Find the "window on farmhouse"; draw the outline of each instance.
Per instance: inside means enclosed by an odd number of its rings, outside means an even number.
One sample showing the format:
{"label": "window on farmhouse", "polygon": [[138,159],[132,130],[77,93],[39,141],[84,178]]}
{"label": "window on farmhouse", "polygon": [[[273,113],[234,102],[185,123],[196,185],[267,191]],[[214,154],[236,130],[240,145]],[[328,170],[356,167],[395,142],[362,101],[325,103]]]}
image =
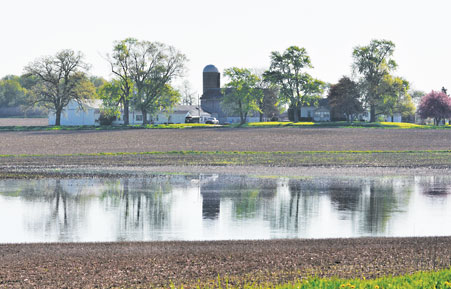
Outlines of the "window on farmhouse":
{"label": "window on farmhouse", "polygon": [[138,121],[142,121],[143,120],[143,116],[141,115],[136,115],[135,120]]}

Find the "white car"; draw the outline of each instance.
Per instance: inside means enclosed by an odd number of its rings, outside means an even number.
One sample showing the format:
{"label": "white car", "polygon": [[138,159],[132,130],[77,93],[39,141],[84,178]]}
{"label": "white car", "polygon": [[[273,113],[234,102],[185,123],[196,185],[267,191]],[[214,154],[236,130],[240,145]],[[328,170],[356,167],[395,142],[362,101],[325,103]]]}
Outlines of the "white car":
{"label": "white car", "polygon": [[205,122],[207,124],[219,124],[219,121],[214,117],[208,117]]}

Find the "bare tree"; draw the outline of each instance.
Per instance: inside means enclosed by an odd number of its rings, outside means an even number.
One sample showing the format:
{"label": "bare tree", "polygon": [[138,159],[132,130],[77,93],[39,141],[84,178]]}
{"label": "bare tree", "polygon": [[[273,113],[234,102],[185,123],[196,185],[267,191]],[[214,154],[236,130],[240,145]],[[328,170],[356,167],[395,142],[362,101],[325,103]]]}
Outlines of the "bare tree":
{"label": "bare tree", "polygon": [[198,100],[196,96],[197,93],[194,91],[193,90],[189,81],[185,79],[179,89],[181,96],[182,99],[181,102],[184,105],[197,105]]}
{"label": "bare tree", "polygon": [[24,68],[26,75],[36,79],[36,83],[32,88],[32,93],[28,100],[30,105],[39,104],[55,112],[56,118],[55,125],[60,125],[61,114],[63,109],[68,105],[71,100],[75,100],[81,105],[82,100],[92,98],[95,94],[95,89],[92,83],[90,82],[85,73],[90,68],[83,60],[83,55],[79,52],[75,52],[72,50],[62,50],[54,56],[47,56],[36,60]]}

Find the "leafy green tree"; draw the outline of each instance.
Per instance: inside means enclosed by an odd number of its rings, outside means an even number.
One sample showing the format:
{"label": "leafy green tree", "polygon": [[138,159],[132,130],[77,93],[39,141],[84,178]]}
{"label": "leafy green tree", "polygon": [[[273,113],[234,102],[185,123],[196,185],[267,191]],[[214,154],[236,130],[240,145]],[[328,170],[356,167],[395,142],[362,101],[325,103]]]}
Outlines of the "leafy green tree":
{"label": "leafy green tree", "polygon": [[[124,125],[129,125],[129,118],[130,100],[133,96],[133,80],[131,74],[131,66],[132,58],[131,60],[130,50],[135,44],[137,40],[132,38],[128,38],[121,41],[116,41],[114,44],[112,55],[108,55],[108,61],[110,64],[112,73],[114,74],[118,82],[116,83],[120,89],[119,98],[117,101],[117,105],[121,104],[123,108],[124,116],[123,114]],[[117,98],[117,95],[114,95],[113,98]]]}
{"label": "leafy green tree", "polygon": [[91,83],[92,83],[96,90],[97,93],[100,89],[100,88],[104,86],[108,81],[103,78],[104,77],[94,76],[90,76],[89,79]]}
{"label": "leafy green tree", "polygon": [[181,95],[179,91],[168,84],[166,84],[160,91],[160,97],[156,99],[154,104],[149,112],[152,116],[156,114],[160,111],[164,110],[168,112],[171,112],[174,105],[175,104],[180,102],[182,96]]}
{"label": "leafy green tree", "polygon": [[148,124],[147,113],[155,112],[164,103],[171,106],[176,103],[168,103],[166,97],[163,101],[164,93],[168,93],[167,85],[170,85],[171,81],[183,75],[185,68],[185,64],[187,60],[186,56],[173,47],[158,42],[140,41],[136,41],[130,43],[129,51],[130,59],[130,75],[134,85],[134,90],[135,94],[133,98],[133,103],[136,108],[142,111],[143,119],[143,124]]}
{"label": "leafy green tree", "polygon": [[258,84],[260,80],[257,75],[253,74],[249,69],[233,67],[225,70],[224,75],[230,79],[225,85],[223,91],[224,97],[222,103],[224,110],[240,116],[240,124],[244,124],[246,122],[248,114],[253,111],[261,111],[258,105],[257,100],[263,96],[263,90],[258,87]]}
{"label": "leafy green tree", "polygon": [[56,116],[55,124],[60,125],[61,114],[63,109],[68,105],[70,101],[74,100],[80,103],[84,100],[92,98],[95,94],[95,89],[92,83],[91,83],[84,72],[88,70],[88,66],[83,60],[83,55],[79,52],[77,53],[71,50],[62,50],[54,56],[47,56],[36,60],[25,67],[26,75],[32,76],[36,79],[36,83],[32,88],[32,93],[27,100],[30,105],[39,104],[54,111]]}
{"label": "leafy green tree", "polygon": [[20,77],[11,75],[7,76],[0,80],[0,107],[13,107],[22,105],[26,104],[27,89],[23,88],[20,82]]}
{"label": "leafy green tree", "polygon": [[400,113],[403,118],[407,118],[412,117],[415,113],[415,106],[413,102],[411,97],[408,92],[409,88],[409,82],[406,80],[399,77],[393,77],[389,74],[385,75],[381,84],[378,88],[378,95],[382,96],[378,99],[376,115],[381,114],[388,116],[391,116],[393,122],[393,115],[396,113]]}
{"label": "leafy green tree", "polygon": [[347,121],[352,121],[356,115],[363,112],[363,105],[360,99],[360,94],[358,84],[347,77],[343,76],[337,84],[331,86],[328,95],[329,104],[331,107],[333,114],[338,116],[339,118],[345,115]]}
{"label": "leafy green tree", "polygon": [[281,107],[281,103],[279,99],[279,92],[277,86],[270,82],[265,80],[263,74],[264,76],[265,69],[255,69],[255,68],[250,71],[259,78],[259,80],[256,87],[262,90],[263,94],[257,95],[257,104],[259,108],[259,119],[261,123],[263,121],[263,117],[265,114],[267,118],[272,119],[277,119],[280,113]]}
{"label": "leafy green tree", "polygon": [[[258,98],[258,103],[257,103],[260,110],[260,121],[263,121],[263,115],[265,115],[268,119],[273,120],[277,120],[279,117],[281,109],[280,101],[278,96],[278,92],[277,88],[270,86],[271,87],[264,88],[262,89],[263,93],[263,98]],[[261,86],[257,87],[261,88]]]}
{"label": "leafy green tree", "polygon": [[103,102],[103,107],[101,111],[101,116],[100,120],[101,124],[111,124],[113,120],[117,117],[121,115],[120,113],[119,106],[122,102],[122,90],[121,81],[117,79],[113,79],[113,80],[105,82],[103,85],[98,88],[98,96]]}
{"label": "leafy green tree", "polygon": [[271,64],[269,70],[264,73],[264,79],[276,85],[280,90],[280,96],[283,103],[287,103],[292,110],[294,110],[294,120],[295,122],[299,121],[301,106],[314,104],[319,98],[318,94],[322,92],[322,87],[324,83],[311,77],[308,73],[304,72],[304,69],[313,68],[310,58],[307,54],[305,48],[300,48],[296,46],[291,46],[282,53],[275,51],[271,53]]}
{"label": "leafy green tree", "polygon": [[370,109],[370,122],[376,121],[376,111],[377,105],[382,97],[379,87],[383,83],[384,77],[394,70],[397,66],[396,62],[391,58],[394,52],[395,46],[393,42],[386,40],[372,40],[368,46],[358,46],[353,49],[353,69],[355,73],[361,76],[361,84],[365,99],[366,104]]}

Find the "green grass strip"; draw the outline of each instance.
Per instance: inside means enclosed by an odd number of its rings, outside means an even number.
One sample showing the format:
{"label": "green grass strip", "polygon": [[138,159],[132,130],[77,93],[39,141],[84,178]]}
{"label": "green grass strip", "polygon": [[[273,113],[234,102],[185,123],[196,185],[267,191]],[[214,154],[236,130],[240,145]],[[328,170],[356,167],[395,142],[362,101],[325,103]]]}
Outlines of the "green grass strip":
{"label": "green grass strip", "polygon": [[[218,281],[217,284],[206,286],[196,286],[200,289],[236,289],[240,288],[247,289],[333,289],[337,288],[352,289],[356,288],[375,289],[390,288],[397,289],[430,288],[434,288],[438,289],[443,288],[451,288],[451,270],[449,269],[433,272],[419,272],[412,274],[397,276],[390,276],[374,279],[363,279],[314,278],[283,284],[274,284],[270,283],[266,284],[259,284],[247,283],[243,285],[236,286],[228,285],[227,278],[225,282]],[[179,288],[183,288],[183,286],[177,287],[173,285],[169,287],[173,289]]]}
{"label": "green grass strip", "polygon": [[[352,122],[352,123],[340,121],[341,122],[296,122],[298,123],[290,122],[262,122],[250,123],[239,126],[242,127],[250,127],[254,128],[263,127],[320,127],[331,128],[335,127],[340,128],[373,128],[396,129],[447,129],[451,128],[450,125],[437,126],[431,125],[422,125],[410,123],[379,122],[370,123],[366,122]],[[232,127],[236,127],[239,125],[232,125]]]}

